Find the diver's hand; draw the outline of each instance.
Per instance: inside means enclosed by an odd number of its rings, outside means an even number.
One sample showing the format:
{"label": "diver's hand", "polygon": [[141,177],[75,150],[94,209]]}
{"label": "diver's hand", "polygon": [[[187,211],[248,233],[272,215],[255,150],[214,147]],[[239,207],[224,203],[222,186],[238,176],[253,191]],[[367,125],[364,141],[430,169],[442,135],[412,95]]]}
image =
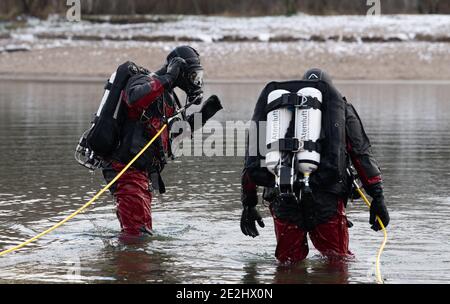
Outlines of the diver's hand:
{"label": "diver's hand", "polygon": [[176,57],[172,59],[171,60],[168,65],[167,70],[167,74],[171,75],[174,79],[178,78],[179,75],[183,67],[187,64],[185,60],[186,59],[184,59],[180,57]]}
{"label": "diver's hand", "polygon": [[372,226],[371,225],[371,229],[378,231],[382,229],[382,228],[376,217],[378,216],[385,227],[389,225],[390,217],[384,200],[383,187],[381,182],[377,184],[373,185],[366,188],[366,192],[373,198],[370,209],[370,215],[369,222]]}
{"label": "diver's hand", "polygon": [[176,57],[172,59],[171,60],[167,66],[166,73],[165,75],[159,77],[165,89],[172,89],[181,72],[183,67],[187,64],[185,60],[180,57]]}
{"label": "diver's hand", "polygon": [[[213,117],[217,112],[223,109],[223,108],[219,99],[216,95],[212,95],[205,101],[200,111],[201,112],[197,112],[190,115],[187,120],[190,126],[192,131],[199,129],[205,125],[207,121]],[[195,125],[195,115],[200,115],[201,113],[201,125]]]}
{"label": "diver's hand", "polygon": [[240,226],[241,224],[241,230],[244,235],[250,236],[254,238],[255,237],[259,235],[255,222],[257,222],[260,227],[264,229],[265,225],[259,213],[256,209],[256,207],[254,207],[244,206],[244,208],[242,212],[241,221]]}
{"label": "diver's hand", "polygon": [[390,219],[390,217],[386,206],[384,201],[384,197],[382,196],[380,197],[375,197],[372,202],[371,204],[370,211],[370,217],[369,222],[372,226],[371,227],[374,231],[378,231],[382,229],[382,228],[379,222],[376,217],[378,216],[385,227],[387,227],[389,223]]}
{"label": "diver's hand", "polygon": [[212,95],[205,101],[202,107],[200,112],[201,112],[205,120],[209,120],[211,118],[219,111],[223,109],[223,107],[220,100],[216,95]]}

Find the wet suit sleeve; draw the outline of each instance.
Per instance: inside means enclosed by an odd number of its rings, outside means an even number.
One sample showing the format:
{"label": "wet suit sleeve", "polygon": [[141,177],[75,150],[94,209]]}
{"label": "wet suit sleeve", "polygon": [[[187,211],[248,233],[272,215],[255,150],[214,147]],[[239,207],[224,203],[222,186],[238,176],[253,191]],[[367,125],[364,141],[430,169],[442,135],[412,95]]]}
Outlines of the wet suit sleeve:
{"label": "wet suit sleeve", "polygon": [[249,174],[247,169],[244,169],[242,173],[241,182],[242,191],[241,192],[241,201],[244,207],[245,206],[252,207],[256,206],[258,202],[257,195],[257,186],[252,180]]}
{"label": "wet suit sleeve", "polygon": [[[246,148],[245,165],[242,173],[241,180],[241,201],[244,206],[252,207],[257,205],[257,185],[253,180],[251,174],[256,171],[261,169],[260,164],[256,157],[250,157],[249,150],[253,149],[249,145],[249,135],[247,135],[246,144]],[[252,130],[250,128],[249,132],[253,132],[257,130]]]}
{"label": "wet suit sleeve", "polygon": [[139,74],[131,77],[126,87],[125,92],[125,100],[130,107],[137,107],[145,109],[151,104],[160,96],[164,93],[164,89],[163,85],[160,80],[155,77],[143,74]]}
{"label": "wet suit sleeve", "polygon": [[249,133],[246,139],[246,148],[245,163],[241,179],[242,192],[241,193],[241,199],[244,206],[255,206],[257,203],[257,186],[274,187],[275,183],[274,177],[265,167],[261,167],[261,161],[263,157],[261,155],[259,149],[260,132],[265,131],[260,129],[260,122],[265,121],[266,120],[265,109],[267,102],[267,88],[272,84],[268,84],[261,94],[257,102],[250,124]]}
{"label": "wet suit sleeve", "polygon": [[382,178],[379,166],[371,150],[371,145],[368,137],[365,132],[361,121],[354,107],[349,103],[346,104],[346,116],[347,150],[351,158],[353,164],[358,174],[363,185],[366,190],[371,186],[382,183]]}

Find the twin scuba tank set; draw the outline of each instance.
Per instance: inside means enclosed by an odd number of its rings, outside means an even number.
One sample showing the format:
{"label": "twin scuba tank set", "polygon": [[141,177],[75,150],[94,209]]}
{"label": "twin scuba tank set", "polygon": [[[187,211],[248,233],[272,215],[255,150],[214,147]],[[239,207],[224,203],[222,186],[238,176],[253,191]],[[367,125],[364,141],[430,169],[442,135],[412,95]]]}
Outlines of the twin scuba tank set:
{"label": "twin scuba tank set", "polygon": [[[318,168],[321,158],[319,140],[321,134],[322,114],[321,108],[322,104],[322,94],[320,90],[310,87],[306,87],[296,92],[291,92],[281,89],[274,90],[269,93],[267,99],[267,108],[266,143],[268,150],[265,159],[267,169],[275,176],[275,189],[281,199],[292,201],[300,205],[307,205],[312,203],[312,193],[309,182],[310,177]],[[304,206],[304,212],[311,213],[310,206]],[[312,214],[304,214],[308,217],[312,217]]]}

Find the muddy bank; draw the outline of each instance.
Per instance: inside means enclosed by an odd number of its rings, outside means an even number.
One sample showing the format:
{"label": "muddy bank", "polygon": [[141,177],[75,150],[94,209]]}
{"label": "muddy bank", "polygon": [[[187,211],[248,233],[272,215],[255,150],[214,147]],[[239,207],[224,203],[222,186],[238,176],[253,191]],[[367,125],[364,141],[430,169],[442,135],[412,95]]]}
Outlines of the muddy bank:
{"label": "muddy bank", "polygon": [[[446,80],[450,79],[450,49],[447,43],[428,43],[422,42],[344,43],[329,41],[331,42],[293,42],[273,43],[251,42],[229,43],[215,43],[195,42],[189,43],[201,53],[207,79],[244,79],[248,80],[297,78],[309,67],[320,67],[327,70],[337,79],[403,79]],[[34,48],[26,52],[0,53],[0,75],[4,77],[24,76],[37,78],[44,77],[106,77],[123,61],[131,60],[152,70],[159,68],[170,50],[181,43],[173,42],[134,42],[129,44],[121,42],[81,42],[76,46],[64,44],[64,42],[47,40],[47,47]]]}

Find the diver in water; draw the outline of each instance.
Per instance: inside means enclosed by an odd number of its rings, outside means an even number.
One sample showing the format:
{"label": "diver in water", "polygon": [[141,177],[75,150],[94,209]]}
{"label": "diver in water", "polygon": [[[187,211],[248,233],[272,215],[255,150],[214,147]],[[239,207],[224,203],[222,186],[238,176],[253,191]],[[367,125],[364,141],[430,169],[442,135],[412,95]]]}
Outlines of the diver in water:
{"label": "diver in water", "polygon": [[[168,55],[166,63],[159,71],[153,73],[141,68],[135,68],[132,64],[133,75],[128,79],[124,88],[120,91],[122,107],[124,111],[119,134],[119,144],[102,165],[103,173],[106,181],[110,182],[158,132],[181,107],[173,88],[178,87],[186,93],[189,104],[198,104],[202,103],[203,71],[199,54],[196,50],[188,46],[181,46],[176,48]],[[152,218],[151,211],[152,191],[157,190],[161,193],[165,192],[164,184],[160,174],[166,163],[166,156],[171,154],[169,126],[162,134],[138,160],[134,163],[132,167],[122,175],[111,190],[116,201],[117,215],[124,235],[139,236],[152,233]],[[219,100],[216,96],[212,96],[204,103],[200,112],[203,116],[203,122],[210,118],[222,108]],[[193,131],[193,114],[186,118]]]}
{"label": "diver in water", "polygon": [[[271,82],[264,88],[255,107],[246,150],[245,166],[242,175],[242,198],[243,210],[241,220],[241,229],[244,234],[253,237],[258,236],[256,221],[260,227],[264,227],[264,223],[256,207],[258,201],[257,186],[264,186],[263,200],[270,202],[270,210],[273,217],[277,244],[275,255],[281,263],[295,263],[305,259],[309,251],[307,239],[308,232],[313,244],[323,255],[332,258],[350,257],[348,228],[352,225],[347,219],[345,211],[348,199],[353,195],[353,175],[350,170],[354,168],[365,190],[372,198],[369,222],[373,230],[377,231],[381,228],[375,217],[378,216],[386,227],[390,219],[384,200],[382,176],[378,165],[372,154],[370,141],[363,128],[362,123],[355,109],[336,89],[327,73],[319,69],[311,69],[305,73],[303,80],[283,82]],[[260,138],[266,138],[266,143],[259,144]],[[265,136],[258,135],[265,132]]]}

